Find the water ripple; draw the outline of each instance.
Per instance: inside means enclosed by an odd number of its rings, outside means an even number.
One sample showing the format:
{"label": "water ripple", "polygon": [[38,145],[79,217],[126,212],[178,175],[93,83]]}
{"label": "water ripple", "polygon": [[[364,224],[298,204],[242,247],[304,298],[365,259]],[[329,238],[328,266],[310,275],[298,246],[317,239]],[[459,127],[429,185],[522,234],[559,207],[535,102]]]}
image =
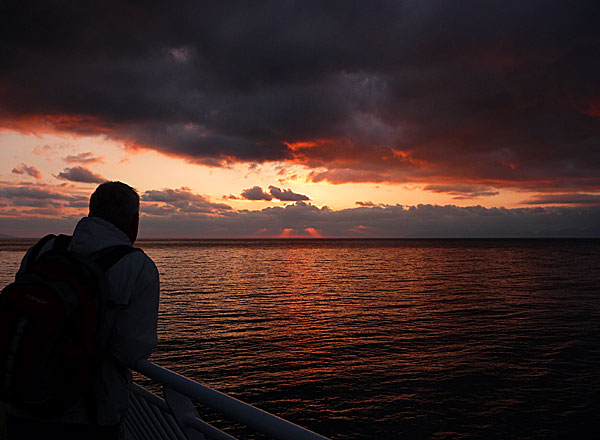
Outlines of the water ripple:
{"label": "water ripple", "polygon": [[[160,344],[152,359],[197,380],[336,439],[453,438],[592,438],[600,432],[600,296],[600,242],[596,240],[320,240],[170,241],[141,242],[160,270],[162,285],[159,330]],[[23,251],[0,244],[4,266],[0,272],[0,282],[8,283]]]}

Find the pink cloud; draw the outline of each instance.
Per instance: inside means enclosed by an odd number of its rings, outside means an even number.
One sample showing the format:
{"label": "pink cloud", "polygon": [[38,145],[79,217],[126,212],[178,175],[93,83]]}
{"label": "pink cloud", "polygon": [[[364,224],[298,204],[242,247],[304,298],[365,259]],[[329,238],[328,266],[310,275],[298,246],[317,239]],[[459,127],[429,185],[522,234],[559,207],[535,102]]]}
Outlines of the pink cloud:
{"label": "pink cloud", "polygon": [[27,166],[26,164],[22,163],[20,165],[14,168],[10,171],[14,174],[26,174],[36,179],[40,179],[42,178],[42,174],[41,173],[38,169],[33,166]]}

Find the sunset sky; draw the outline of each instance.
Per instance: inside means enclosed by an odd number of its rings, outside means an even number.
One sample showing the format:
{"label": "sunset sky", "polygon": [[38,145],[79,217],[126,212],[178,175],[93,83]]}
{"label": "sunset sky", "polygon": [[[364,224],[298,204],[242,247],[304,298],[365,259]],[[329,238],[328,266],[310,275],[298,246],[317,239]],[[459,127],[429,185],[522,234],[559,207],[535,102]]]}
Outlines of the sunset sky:
{"label": "sunset sky", "polygon": [[157,4],[105,0],[101,2],[52,1],[3,3],[0,12],[0,235],[24,237],[71,231],[78,218],[86,215],[89,194],[103,180],[121,180],[137,188],[142,200],[141,237],[409,237],[600,236],[600,2],[398,0],[359,2],[290,1],[252,2],[164,2]]}

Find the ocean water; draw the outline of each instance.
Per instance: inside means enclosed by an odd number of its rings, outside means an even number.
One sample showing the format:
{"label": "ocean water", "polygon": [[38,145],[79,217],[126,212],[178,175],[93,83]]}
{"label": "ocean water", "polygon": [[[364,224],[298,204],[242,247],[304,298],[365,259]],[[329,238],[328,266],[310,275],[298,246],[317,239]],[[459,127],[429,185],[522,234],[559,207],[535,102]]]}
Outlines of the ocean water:
{"label": "ocean water", "polygon": [[[600,438],[600,240],[156,240],[137,243],[157,263],[162,281],[158,347],[150,360],[334,439]],[[1,241],[0,246],[0,287],[11,280],[27,242]],[[239,438],[261,438],[247,433]],[[202,414],[209,420],[216,417],[208,412]]]}

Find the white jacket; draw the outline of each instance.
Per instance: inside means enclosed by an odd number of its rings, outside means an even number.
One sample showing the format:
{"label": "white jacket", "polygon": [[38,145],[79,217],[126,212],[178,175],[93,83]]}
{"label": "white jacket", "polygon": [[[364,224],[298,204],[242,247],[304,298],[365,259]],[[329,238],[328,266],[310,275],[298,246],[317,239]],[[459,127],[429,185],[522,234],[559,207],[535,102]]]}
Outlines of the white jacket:
{"label": "white jacket", "polygon": [[[108,337],[108,354],[104,357],[101,367],[100,378],[95,389],[96,410],[99,425],[112,425],[120,422],[128,407],[131,382],[131,371],[128,367],[143,358],[147,358],[157,343],[157,324],[159,297],[159,277],[157,269],[152,260],[142,252],[131,252],[107,270],[106,279],[109,288],[105,299],[108,306],[103,320],[107,328],[101,331]],[[124,232],[109,222],[97,217],[87,217],[80,220],[74,231],[69,250],[85,256],[89,255],[101,249],[117,245],[133,245]],[[54,421],[72,423],[89,423],[89,409],[83,400]],[[20,272],[24,269],[31,249],[22,260]],[[28,415],[10,407],[11,413],[23,417]],[[40,254],[52,247],[53,239],[42,248]]]}

